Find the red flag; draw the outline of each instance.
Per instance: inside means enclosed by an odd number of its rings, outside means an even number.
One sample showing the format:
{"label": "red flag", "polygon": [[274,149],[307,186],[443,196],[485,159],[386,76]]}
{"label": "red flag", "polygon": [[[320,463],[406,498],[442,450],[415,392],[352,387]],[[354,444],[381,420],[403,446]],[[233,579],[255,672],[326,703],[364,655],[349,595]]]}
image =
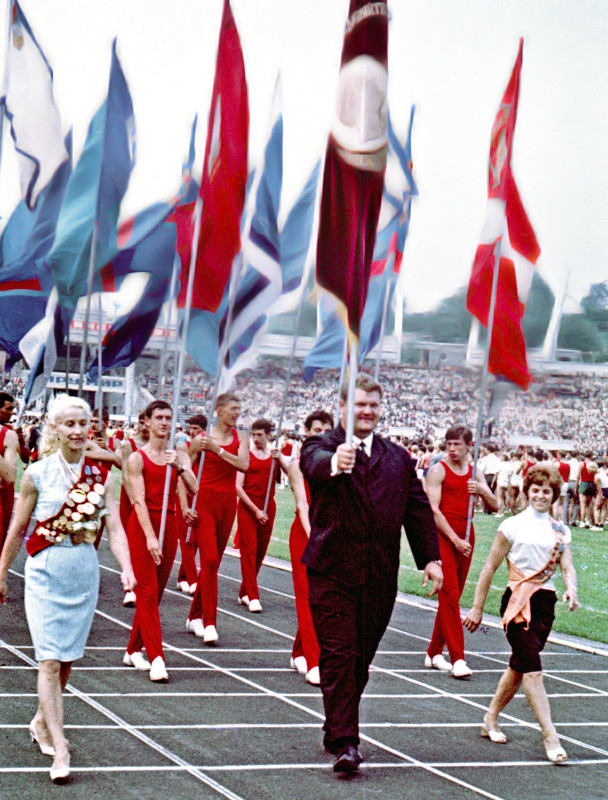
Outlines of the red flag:
{"label": "red flag", "polygon": [[[224,0],[223,13],[219,38],[216,69],[208,125],[206,147],[200,193],[203,203],[203,207],[196,262],[192,303],[193,308],[216,311],[229,278],[233,259],[241,249],[240,221],[245,199],[249,121],[248,100],[244,62],[238,33],[228,0]],[[177,218],[180,256],[182,260],[182,279],[178,305],[184,306],[190,254],[190,246],[184,242],[191,242],[193,229],[192,215],[184,211]]]}
{"label": "red flag", "polygon": [[530,380],[527,364],[525,343],[521,326],[521,322],[540,250],[534,232],[523,207],[511,169],[511,156],[518,101],[524,39],[520,39],[519,51],[511,77],[494,123],[491,140],[488,184],[488,207],[480,244],[477,249],[467,293],[467,309],[487,328],[488,322],[494,264],[494,247],[500,239],[500,259],[495,310],[489,357],[489,371],[496,375],[501,375],[526,389]]}
{"label": "red flag", "polygon": [[318,284],[336,296],[345,308],[351,333],[358,338],[365,304],[382,195],[388,141],[387,84],[388,3],[351,0],[344,39],[335,117],[327,145],[320,213],[316,272]]}

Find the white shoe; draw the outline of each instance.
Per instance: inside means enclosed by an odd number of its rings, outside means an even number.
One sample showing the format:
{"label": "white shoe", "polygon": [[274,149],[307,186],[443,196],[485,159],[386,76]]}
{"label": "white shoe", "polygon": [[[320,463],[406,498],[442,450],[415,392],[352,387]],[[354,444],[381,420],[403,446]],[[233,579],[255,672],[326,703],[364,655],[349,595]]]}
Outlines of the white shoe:
{"label": "white shoe", "polygon": [[178,581],[177,586],[177,587],[181,592],[185,594],[189,594],[190,587],[187,581],[185,580],[181,580],[183,581]]}
{"label": "white shoe", "polygon": [[602,531],[603,529],[604,528],[594,525],[589,529],[592,531]]}
{"label": "white shoe", "polygon": [[198,587],[198,583],[193,583],[189,585],[188,592],[191,596],[195,594]]}
{"label": "white shoe", "polygon": [[238,601],[239,605],[248,606],[249,606],[249,597],[246,595],[242,596],[238,596]]}
{"label": "white shoe", "polygon": [[255,598],[249,602],[248,608],[250,612],[254,613],[258,613],[262,612],[262,607],[259,599]]}
{"label": "white shoe", "polygon": [[199,638],[204,638],[204,628],[203,623],[201,618],[191,619],[186,620],[186,630]]}
{"label": "white shoe", "polygon": [[298,657],[290,659],[290,668],[296,670],[300,674],[306,674],[308,670],[307,669],[307,664],[306,660],[304,656],[298,656]]}
{"label": "white shoe", "polygon": [[467,679],[473,674],[471,669],[467,665],[465,660],[461,659],[456,660],[452,666],[452,677],[459,679]]}
{"label": "white shoe", "polygon": [[318,667],[314,667],[306,673],[306,680],[309,684],[317,686],[320,685],[320,673]]}
{"label": "white shoe", "polygon": [[148,660],[143,655],[141,651],[135,651],[137,652],[130,653],[126,652],[123,657],[123,665],[133,667],[137,670],[144,671],[150,670],[151,666]]}
{"label": "white shoe", "polygon": [[155,682],[167,682],[169,677],[165,667],[165,663],[162,657],[158,655],[152,662],[150,666],[149,679]]}
{"label": "white shoe", "polygon": [[134,607],[136,604],[136,595],[134,591],[129,591],[125,593],[123,600],[123,607]]}
{"label": "white shoe", "polygon": [[218,633],[214,625],[209,625],[204,627],[203,640],[205,645],[213,645],[218,642],[219,637]]}
{"label": "white shoe", "polygon": [[427,654],[425,657],[425,668],[433,668],[442,671],[452,671],[452,664],[441,654],[436,655],[432,658]]}

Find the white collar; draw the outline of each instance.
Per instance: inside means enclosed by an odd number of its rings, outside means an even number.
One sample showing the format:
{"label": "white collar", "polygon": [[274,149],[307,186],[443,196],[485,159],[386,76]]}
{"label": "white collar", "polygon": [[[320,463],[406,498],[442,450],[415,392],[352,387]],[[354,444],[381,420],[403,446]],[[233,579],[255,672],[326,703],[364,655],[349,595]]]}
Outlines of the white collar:
{"label": "white collar", "polygon": [[371,458],[371,452],[374,433],[373,432],[363,439],[362,439],[355,435],[353,435],[353,446],[357,449],[362,442],[367,456]]}

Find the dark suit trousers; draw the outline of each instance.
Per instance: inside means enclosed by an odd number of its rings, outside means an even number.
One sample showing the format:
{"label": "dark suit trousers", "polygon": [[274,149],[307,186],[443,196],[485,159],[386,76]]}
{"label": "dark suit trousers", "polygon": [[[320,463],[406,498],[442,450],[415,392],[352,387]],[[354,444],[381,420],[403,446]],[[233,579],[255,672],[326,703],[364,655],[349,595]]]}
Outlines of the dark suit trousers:
{"label": "dark suit trousers", "polygon": [[324,726],[326,748],[331,751],[346,743],[359,744],[359,703],[368,679],[370,664],[390,619],[396,595],[396,585],[379,581],[368,581],[361,585],[346,585],[308,569],[310,607],[320,648],[319,668],[326,720]]}

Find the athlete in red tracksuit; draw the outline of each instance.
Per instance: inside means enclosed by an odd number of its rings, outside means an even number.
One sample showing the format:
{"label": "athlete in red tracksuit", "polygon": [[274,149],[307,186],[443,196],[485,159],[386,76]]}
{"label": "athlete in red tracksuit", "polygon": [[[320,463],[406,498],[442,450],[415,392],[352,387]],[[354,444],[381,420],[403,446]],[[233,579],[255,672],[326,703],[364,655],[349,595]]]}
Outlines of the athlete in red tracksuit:
{"label": "athlete in red tracksuit", "polygon": [[247,472],[238,474],[236,480],[236,489],[238,497],[237,518],[237,534],[241,558],[242,581],[239,592],[239,602],[247,606],[251,612],[260,612],[262,608],[259,598],[257,577],[267,550],[271,536],[276,512],[275,494],[277,470],[277,463],[280,458],[284,469],[288,467],[288,459],[281,455],[278,449],[269,449],[269,438],[272,428],[271,422],[265,419],[258,419],[252,424],[251,433],[252,446],[249,453],[250,463]]}
{"label": "athlete in red tracksuit", "polygon": [[[196,507],[197,520],[195,527],[200,560],[200,571],[197,589],[193,598],[186,626],[189,631],[202,638],[207,645],[214,645],[218,639],[216,626],[217,616],[218,576],[219,566],[235,519],[237,498],[235,483],[237,471],[246,472],[249,466],[249,441],[247,436],[236,429],[241,406],[238,397],[230,392],[219,396],[216,403],[217,425],[199,442],[204,458]],[[193,469],[198,476],[198,464]]]}
{"label": "athlete in red tracksuit", "polygon": [[[181,562],[177,579],[177,588],[185,594],[194,594],[198,581],[198,572],[195,557],[197,547],[196,538],[192,529],[190,515],[186,514],[187,520],[182,511],[182,504],[177,505],[177,523],[181,557]],[[207,417],[203,414],[195,414],[187,420],[191,442],[181,445],[177,449],[184,449],[189,453],[190,461],[198,463],[198,455],[201,451],[197,444],[201,441],[195,437],[204,436],[207,428]],[[197,469],[193,467],[195,474]]]}
{"label": "athlete in red tracksuit", "polygon": [[[307,681],[318,686],[320,682],[318,666],[319,656],[319,647],[310,610],[308,595],[308,581],[306,567],[300,562],[308,542],[310,531],[309,511],[310,493],[308,485],[301,472],[298,459],[293,459],[289,467],[288,474],[296,505],[295,517],[290,530],[289,543],[298,627],[293,646],[290,666],[306,676]],[[318,410],[308,416],[304,424],[305,431],[304,438],[314,435],[321,435],[332,428],[333,422],[331,415],[323,410]]]}
{"label": "athlete in red tracksuit", "polygon": [[[446,433],[446,456],[429,470],[426,477],[425,486],[434,514],[437,527],[443,574],[443,586],[438,595],[438,609],[431,641],[427,651],[426,666],[444,670],[451,670],[454,678],[468,678],[472,673],[464,658],[464,636],[460,613],[459,603],[471,562],[475,538],[472,524],[469,543],[465,539],[470,495],[481,495],[491,510],[496,511],[498,504],[479,469],[475,481],[472,475],[472,467],[469,463],[469,448],[472,438],[471,430],[462,425],[454,425]],[[443,656],[443,645],[447,645],[451,660],[451,666]]]}
{"label": "athlete in red tracksuit", "polygon": [[17,471],[18,438],[16,432],[3,425],[0,428],[0,552],[1,554],[10,523],[14,503],[15,489],[14,490]]}
{"label": "athlete in red tracksuit", "polygon": [[[127,534],[132,563],[137,582],[136,591],[137,603],[130,637],[123,663],[141,669],[150,669],[150,680],[165,682],[168,678],[165,666],[160,621],[159,606],[174,560],[177,544],[175,525],[175,511],[178,476],[182,478],[192,492],[196,492],[197,484],[186,453],[166,449],[172,415],[170,406],[166,401],[155,400],[145,409],[148,422],[149,441],[139,450],[129,456],[127,463],[129,486],[133,507],[128,523]],[[165,529],[162,542],[159,541],[164,490],[167,465],[172,467]],[[140,652],[144,646],[150,662],[145,661]]]}

